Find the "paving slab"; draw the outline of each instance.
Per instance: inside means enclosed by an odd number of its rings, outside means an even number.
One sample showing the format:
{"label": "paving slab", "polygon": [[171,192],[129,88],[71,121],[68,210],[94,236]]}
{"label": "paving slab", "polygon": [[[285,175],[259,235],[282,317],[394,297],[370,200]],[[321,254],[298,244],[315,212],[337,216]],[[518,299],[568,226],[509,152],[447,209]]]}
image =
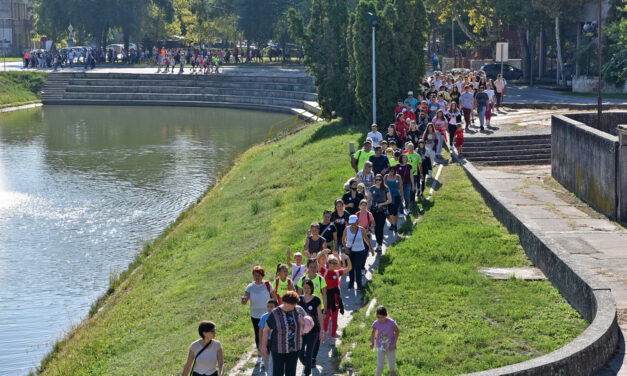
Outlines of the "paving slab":
{"label": "paving slab", "polygon": [[540,269],[534,267],[520,268],[507,268],[485,267],[478,268],[479,273],[483,274],[487,277],[491,279],[498,280],[506,280],[514,277],[517,279],[521,279],[529,281],[538,281],[547,279]]}
{"label": "paving slab", "polygon": [[613,359],[594,376],[619,375],[627,375],[627,366],[625,362],[624,338],[627,331],[627,231],[623,227],[594,211],[558,184],[544,184],[551,181],[550,166],[542,168],[518,167],[510,167],[504,168],[483,167],[479,170],[488,190],[497,191],[506,198],[505,205],[521,212],[521,221],[540,227],[545,235],[557,242],[580,264],[594,273],[611,291],[619,311],[619,323],[622,333],[620,342],[622,346]]}

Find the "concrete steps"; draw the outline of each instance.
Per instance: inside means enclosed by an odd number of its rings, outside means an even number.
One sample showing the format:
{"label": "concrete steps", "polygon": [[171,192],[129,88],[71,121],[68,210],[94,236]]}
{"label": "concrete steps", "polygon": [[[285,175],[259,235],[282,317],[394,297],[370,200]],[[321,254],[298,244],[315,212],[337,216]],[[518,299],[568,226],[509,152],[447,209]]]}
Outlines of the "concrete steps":
{"label": "concrete steps", "polygon": [[189,74],[147,74],[64,72],[62,73],[51,73],[43,89],[42,102],[48,105],[62,104],[67,105],[79,104],[90,105],[142,105],[208,107],[222,107],[276,111],[298,114],[302,119],[317,120],[316,116],[320,111],[313,77],[303,74],[240,74],[197,75]]}
{"label": "concrete steps", "polygon": [[468,137],[464,140],[463,153],[465,158],[474,163],[490,165],[510,165],[533,164],[550,164],[551,158],[551,134],[542,134],[540,135],[531,135],[511,136],[491,137],[487,136],[477,137]]}
{"label": "concrete steps", "polygon": [[247,89],[232,88],[210,87],[166,86],[137,86],[123,85],[102,86],[78,85],[72,82],[67,86],[66,93],[84,93],[137,94],[200,94],[217,95],[248,96],[259,97],[263,96],[270,97],[295,99],[299,100],[314,101],[317,105],[317,93],[294,91]]}

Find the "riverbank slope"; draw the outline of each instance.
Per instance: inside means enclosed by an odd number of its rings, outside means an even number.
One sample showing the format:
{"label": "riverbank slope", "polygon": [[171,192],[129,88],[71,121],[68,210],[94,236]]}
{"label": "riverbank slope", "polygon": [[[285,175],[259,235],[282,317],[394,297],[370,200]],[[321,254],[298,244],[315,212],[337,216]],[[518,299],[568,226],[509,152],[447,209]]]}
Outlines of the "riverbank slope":
{"label": "riverbank slope", "polygon": [[[94,315],[55,347],[55,351],[42,364],[44,375],[167,375],[180,373],[190,343],[196,339],[198,322],[206,318],[218,324],[217,337],[223,344],[227,370],[252,347],[253,339],[247,306],[240,305],[240,298],[246,285],[250,282],[252,265],[263,265],[271,275],[277,263],[285,260],[285,248],[301,249],[305,232],[312,220],[320,220],[323,210],[332,207],[333,200],[342,194],[342,184],[353,174],[348,162],[347,142],[364,140],[363,128],[345,127],[339,120],[327,124],[317,124],[273,144],[254,147],[239,158],[232,170],[194,207],[187,211],[151,245],[147,246],[139,258],[119,280],[113,281],[112,293],[106,304],[93,307]],[[391,285],[389,308],[394,317],[404,317],[414,328],[415,333],[429,333],[441,327],[445,316],[454,322],[448,329],[465,328],[455,334],[468,350],[462,351],[456,346],[422,346],[431,353],[442,352],[437,358],[445,362],[452,359],[462,362],[472,358],[476,367],[491,366],[519,360],[506,356],[512,349],[500,350],[499,343],[489,344],[492,338],[511,338],[521,352],[528,350],[530,356],[559,347],[576,336],[583,325],[577,322],[577,314],[547,281],[539,288],[532,284],[480,282],[467,264],[461,270],[466,277],[458,276],[457,262],[468,262],[469,254],[455,255],[458,248],[447,249],[448,242],[431,242],[432,256],[425,262],[447,261],[445,273],[432,282],[419,278],[420,265],[414,263],[413,243],[431,237],[447,238],[446,228],[459,235],[455,239],[477,235],[473,245],[485,241],[482,253],[492,249],[495,257],[488,260],[488,265],[525,264],[522,250],[517,247],[517,240],[500,227],[476,192],[469,197],[450,194],[438,187],[444,194],[429,207],[419,225],[432,215],[432,224],[422,233],[419,229],[404,243],[408,251],[384,257],[382,265],[390,279],[375,280],[374,288],[390,281]],[[402,303],[408,289],[401,281],[409,282],[419,291],[429,292],[438,304],[422,307],[441,307],[432,313],[433,320],[414,320],[416,305]],[[475,330],[468,323],[468,316],[452,314],[461,310],[474,293],[505,298],[486,306],[475,302],[473,306],[475,320],[486,320],[487,324]],[[455,205],[464,216],[477,211],[490,222],[490,228],[482,228],[475,232],[464,232],[462,228],[474,226],[474,214],[455,227],[460,217],[435,215],[435,206],[441,205],[444,213]],[[534,342],[530,331],[546,324],[555,331],[568,333],[547,346]],[[418,348],[419,338],[409,332],[405,322],[401,321],[405,351],[399,353],[399,362],[405,362]],[[443,182],[452,186],[451,190],[470,189],[466,177],[445,173]],[[346,333],[346,340],[365,338],[369,333],[369,327],[359,329],[356,322]],[[389,257],[398,257],[394,263],[406,264],[407,270],[392,268]],[[473,285],[456,286],[450,283],[435,283],[451,279],[463,284],[470,280]],[[445,309],[456,296],[459,305],[454,312]],[[465,209],[466,200],[483,203]],[[499,321],[491,320],[495,311],[500,312]],[[522,305],[511,304],[511,299],[526,302]],[[364,369],[372,369],[370,355]],[[537,315],[538,309],[543,307],[547,314]],[[365,350],[360,342],[357,352]]]}
{"label": "riverbank slope", "polygon": [[47,73],[41,72],[0,72],[0,108],[19,106],[40,102],[39,94],[47,76]]}

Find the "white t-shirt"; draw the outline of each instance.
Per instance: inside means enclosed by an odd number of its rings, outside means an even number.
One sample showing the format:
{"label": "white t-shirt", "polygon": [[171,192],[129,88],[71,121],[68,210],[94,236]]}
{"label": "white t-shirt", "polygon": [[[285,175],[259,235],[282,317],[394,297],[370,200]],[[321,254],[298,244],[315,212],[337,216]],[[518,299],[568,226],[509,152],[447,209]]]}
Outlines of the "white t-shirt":
{"label": "white t-shirt", "polygon": [[[292,281],[299,281],[304,274],[306,273],[307,269],[305,265],[301,265],[299,266],[294,263],[291,263],[292,273]],[[293,282],[296,283],[298,282]]]}
{"label": "white t-shirt", "polygon": [[[193,371],[205,375],[210,375],[217,372],[218,352],[221,348],[221,343],[214,339],[209,345],[196,359]],[[190,349],[195,355],[204,347],[203,340],[199,339],[191,344]]]}
{"label": "white t-shirt", "polygon": [[265,281],[259,285],[254,282],[250,283],[247,287],[245,291],[250,294],[249,303],[250,301],[250,313],[252,318],[260,319],[263,314],[267,312],[267,302],[270,298],[270,294],[274,289],[271,282],[269,283],[270,291],[269,293],[268,288]]}
{"label": "white t-shirt", "polygon": [[491,89],[483,91],[488,95],[490,103],[494,103],[494,100],[495,94],[494,90]]}
{"label": "white t-shirt", "polygon": [[379,142],[382,141],[383,138],[381,133],[377,131],[378,132],[369,132],[367,135],[367,137],[372,139],[373,144],[372,147],[374,148],[379,145]]}
{"label": "white t-shirt", "polygon": [[434,80],[433,83],[435,85],[435,89],[439,91],[440,86],[442,85],[442,81],[440,80]]}

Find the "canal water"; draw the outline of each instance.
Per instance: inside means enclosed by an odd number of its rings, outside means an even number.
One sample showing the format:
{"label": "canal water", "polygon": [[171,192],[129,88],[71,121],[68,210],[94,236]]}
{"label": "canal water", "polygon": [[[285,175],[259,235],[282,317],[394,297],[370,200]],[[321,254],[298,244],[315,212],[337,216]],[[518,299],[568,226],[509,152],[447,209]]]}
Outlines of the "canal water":
{"label": "canal water", "polygon": [[228,167],[233,157],[264,139],[270,125],[289,115],[251,111],[207,108],[149,107],[55,106],[0,115],[0,376],[23,375],[34,369],[56,341],[88,314],[91,304],[108,289],[110,276],[125,270],[145,242],[155,238],[209,187]]}

